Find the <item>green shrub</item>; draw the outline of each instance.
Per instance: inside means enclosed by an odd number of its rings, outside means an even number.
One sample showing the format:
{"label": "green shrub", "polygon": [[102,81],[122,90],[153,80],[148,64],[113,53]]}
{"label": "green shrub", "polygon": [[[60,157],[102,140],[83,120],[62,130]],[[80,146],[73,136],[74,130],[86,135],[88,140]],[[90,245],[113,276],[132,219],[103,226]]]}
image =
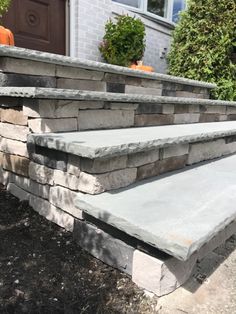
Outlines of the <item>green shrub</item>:
{"label": "green shrub", "polygon": [[10,5],[11,0],[0,0],[0,18],[4,12],[5,13]]}
{"label": "green shrub", "polygon": [[170,52],[168,56],[169,68],[169,73],[178,76],[182,76],[193,79],[216,83],[218,88],[214,90],[212,96],[219,99],[236,100],[236,65],[231,62],[231,56],[236,44],[235,19],[236,13],[236,5],[235,0],[189,0],[187,11],[181,13],[180,20],[173,33],[173,40]]}
{"label": "green shrub", "polygon": [[123,66],[128,66],[132,63],[142,59],[144,53],[145,47],[145,27],[143,23],[140,19],[126,15],[123,15],[116,18],[116,22],[114,22],[110,19],[105,26],[105,33],[102,44],[98,47],[105,61],[112,64]]}

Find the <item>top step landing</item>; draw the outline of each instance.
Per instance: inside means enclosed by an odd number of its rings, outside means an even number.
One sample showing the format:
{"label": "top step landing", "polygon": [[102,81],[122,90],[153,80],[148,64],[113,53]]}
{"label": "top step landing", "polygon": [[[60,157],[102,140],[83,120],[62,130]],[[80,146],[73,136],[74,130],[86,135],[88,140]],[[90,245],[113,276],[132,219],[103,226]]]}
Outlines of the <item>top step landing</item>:
{"label": "top step landing", "polygon": [[[94,61],[86,60],[21,48],[5,46],[0,46],[0,68],[2,72],[0,76],[0,86],[34,86],[49,87],[66,88],[86,90],[148,94],[152,95],[203,98],[209,98],[209,91],[217,85],[159,73],[151,73]],[[32,76],[27,79],[24,75]],[[36,79],[35,76],[41,77]],[[14,72],[15,76],[11,76]]]}

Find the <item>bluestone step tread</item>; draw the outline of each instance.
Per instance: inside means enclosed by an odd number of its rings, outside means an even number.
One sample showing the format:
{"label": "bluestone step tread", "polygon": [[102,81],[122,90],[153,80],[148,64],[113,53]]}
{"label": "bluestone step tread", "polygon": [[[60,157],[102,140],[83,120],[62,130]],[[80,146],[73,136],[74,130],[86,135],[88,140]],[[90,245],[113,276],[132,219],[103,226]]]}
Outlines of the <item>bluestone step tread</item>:
{"label": "bluestone step tread", "polygon": [[96,218],[177,258],[181,260],[187,260],[194,252],[198,250],[218,233],[236,219],[236,211],[235,207],[236,199],[236,173],[235,169],[236,161],[236,155],[231,156],[189,169],[187,171],[174,173],[170,176],[164,176],[158,179],[144,181],[140,184],[133,185],[128,188],[102,194],[94,196],[82,194],[78,195],[76,203],[79,209]]}
{"label": "bluestone step tread", "polygon": [[217,86],[214,84],[178,77],[168,75],[160,73],[154,73],[136,70],[131,69],[127,67],[123,67],[104,63],[65,56],[44,52],[15,47],[1,46],[0,49],[0,56],[31,60],[35,61],[48,63],[66,66],[101,71],[112,73],[151,79],[156,80],[161,80],[169,82],[184,84],[211,89]]}
{"label": "bluestone step tread", "polygon": [[186,143],[210,140],[217,138],[224,137],[236,134],[236,121],[229,121],[225,122],[189,124],[183,125],[175,125],[148,127],[121,129],[104,130],[64,133],[50,133],[37,135],[37,134],[30,135],[28,139],[37,145],[61,151],[88,158],[102,158],[111,157],[145,151],[167,146]]}
{"label": "bluestone step tread", "polygon": [[134,102],[165,104],[175,104],[198,105],[203,105],[226,106],[236,106],[236,102],[230,101],[213,100],[193,98],[177,97],[162,96],[144,95],[134,94],[114,93],[91,91],[86,91],[70,89],[47,88],[39,87],[1,87],[0,92],[0,97],[16,97],[25,98],[46,99],[75,100],[102,101],[113,102],[136,103]]}

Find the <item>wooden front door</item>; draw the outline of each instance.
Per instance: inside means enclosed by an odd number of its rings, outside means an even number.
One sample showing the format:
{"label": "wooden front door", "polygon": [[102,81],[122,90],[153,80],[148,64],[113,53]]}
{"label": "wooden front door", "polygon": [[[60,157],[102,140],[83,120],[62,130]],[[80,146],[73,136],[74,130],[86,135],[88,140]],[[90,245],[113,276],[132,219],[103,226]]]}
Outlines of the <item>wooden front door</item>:
{"label": "wooden front door", "polygon": [[15,45],[20,47],[65,55],[66,38],[65,23],[65,0],[12,0],[11,6],[3,18],[2,25],[7,28],[11,29],[15,37]]}

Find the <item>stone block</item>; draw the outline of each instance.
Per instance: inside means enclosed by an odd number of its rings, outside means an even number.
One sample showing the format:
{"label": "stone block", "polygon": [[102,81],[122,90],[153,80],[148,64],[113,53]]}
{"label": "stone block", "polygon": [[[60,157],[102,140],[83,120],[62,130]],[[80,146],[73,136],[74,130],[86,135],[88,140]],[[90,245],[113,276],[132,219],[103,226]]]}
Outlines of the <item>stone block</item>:
{"label": "stone block", "polygon": [[72,79],[66,78],[58,78],[57,81],[57,88],[68,89],[74,89],[92,91],[98,91],[105,92],[106,90],[106,82],[94,80],[95,81],[89,80]]}
{"label": "stone block", "polygon": [[130,167],[138,167],[143,165],[152,163],[158,160],[159,160],[159,150],[157,149],[153,150],[148,151],[128,155],[128,161],[127,166]]}
{"label": "stone block", "polygon": [[93,175],[82,172],[80,173],[78,189],[82,192],[90,194],[97,194],[114,189],[125,187],[135,182],[137,174],[137,169],[135,168],[129,168],[127,169],[117,170],[112,172],[108,172],[108,173],[97,175]]}
{"label": "stone block", "polygon": [[53,185],[54,181],[54,170],[42,165],[37,164],[33,162],[30,162],[29,167],[29,177],[33,180],[39,183],[44,184]]}
{"label": "stone block", "polygon": [[174,124],[182,124],[193,123],[197,123],[199,122],[200,114],[196,113],[188,113],[184,114],[175,114],[174,117]]}
{"label": "stone block", "polygon": [[236,115],[236,106],[227,106],[226,111],[227,115],[234,114]]}
{"label": "stone block", "polygon": [[173,114],[175,109],[175,106],[171,104],[163,104],[162,106],[163,110],[162,108],[162,114]]}
{"label": "stone block", "polygon": [[136,126],[143,126],[166,125],[173,124],[174,120],[174,115],[162,114],[142,114],[140,115],[135,115],[135,119],[134,124]]}
{"label": "stone block", "polygon": [[50,221],[54,222],[55,223],[68,231],[73,232],[74,224],[74,219],[72,216],[58,208],[52,205],[52,204],[45,200],[41,198],[31,195],[29,201],[31,207],[41,215],[43,216]]}
{"label": "stone block", "polygon": [[104,102],[102,101],[78,101],[78,106],[79,110],[83,110],[90,109],[94,110],[95,109],[102,109],[104,106]]}
{"label": "stone block", "polygon": [[106,82],[112,83],[116,83],[125,84],[126,78],[124,75],[120,75],[109,73],[105,73],[104,80]]}
{"label": "stone block", "polygon": [[29,127],[32,131],[34,133],[39,133],[58,132],[75,131],[78,129],[77,120],[76,118],[67,118],[63,119],[35,119],[29,120]]}
{"label": "stone block", "polygon": [[118,110],[136,110],[138,108],[139,104],[135,103],[112,103],[108,102],[110,103],[105,103],[105,109]]}
{"label": "stone block", "polygon": [[174,145],[167,147],[163,148],[163,154],[162,159],[164,159],[176,156],[182,156],[188,154],[189,150],[189,145],[187,144],[180,144],[178,145]]}
{"label": "stone block", "polygon": [[129,85],[134,86],[142,86],[142,78],[135,76],[126,76],[125,79],[125,84],[131,86]]}
{"label": "stone block", "polygon": [[29,159],[27,158],[22,157],[14,155],[4,154],[3,157],[3,168],[14,173],[27,177],[28,177]]}
{"label": "stone block", "polygon": [[15,155],[24,156],[22,157],[26,157],[30,156],[28,154],[27,147],[26,143],[25,143],[18,141],[13,140],[0,137],[0,151],[10,154]]}
{"label": "stone block", "polygon": [[212,114],[226,114],[226,106],[222,105],[203,105],[205,106],[200,106],[200,112],[202,112]]}
{"label": "stone block", "polygon": [[9,183],[7,186],[7,188],[8,192],[9,192],[16,197],[21,201],[29,201],[30,195],[31,194],[27,192],[16,185],[12,183]]}
{"label": "stone block", "polygon": [[200,106],[198,105],[192,104],[190,105],[189,106],[189,113],[199,113],[200,111]]}
{"label": "stone block", "polygon": [[235,121],[236,119],[236,114],[229,114],[227,118],[228,121]]}
{"label": "stone block", "polygon": [[150,95],[161,96],[162,94],[162,89],[150,88],[146,87],[134,86],[130,85],[126,85],[125,88],[125,93],[130,94],[135,94]]}
{"label": "stone block", "polygon": [[136,114],[149,114],[156,113],[154,114],[159,113],[163,113],[162,105],[157,103],[140,103],[136,111]]}
{"label": "stone block", "polygon": [[216,122],[220,121],[220,114],[212,113],[201,113],[200,116],[199,121],[200,123],[209,122]]}
{"label": "stone block", "polygon": [[31,180],[31,179],[24,177],[19,176],[14,174],[11,175],[11,180],[16,186],[20,187],[26,191],[30,193],[40,197],[44,199],[49,199],[49,186],[47,185],[43,185]]}
{"label": "stone block", "polygon": [[80,168],[80,158],[78,156],[69,154],[68,156],[67,171],[68,173],[76,176],[79,177],[81,171]]}
{"label": "stone block", "polygon": [[5,108],[15,108],[15,107],[17,108],[22,106],[22,99],[20,98],[4,96],[1,96],[0,101],[0,106],[1,106]]}
{"label": "stone block", "polygon": [[162,90],[163,86],[162,82],[157,80],[149,79],[145,79],[147,78],[143,79],[142,78],[141,85],[142,86],[146,88],[154,88],[160,90]]}
{"label": "stone block", "polygon": [[227,115],[220,115],[219,117],[219,121],[227,121],[228,119]]}
{"label": "stone block", "polygon": [[81,210],[76,207],[75,202],[76,198],[79,197],[80,193],[79,192],[75,192],[60,186],[55,186],[57,187],[51,187],[50,190],[50,194],[49,199],[50,203],[68,213],[74,217],[79,219],[83,219],[83,215]]}
{"label": "stone block", "polygon": [[185,156],[177,156],[168,158],[149,164],[142,166],[139,167],[137,171],[137,180],[141,180],[147,178],[160,175],[161,174],[179,169],[184,168],[187,162],[187,155],[183,155]]}
{"label": "stone block", "polygon": [[226,149],[225,140],[223,139],[219,139],[211,142],[206,142],[190,144],[189,154],[188,159],[188,164],[192,164],[197,163],[201,161],[208,160],[215,158],[220,157],[226,154]]}
{"label": "stone block", "polygon": [[56,65],[56,77],[63,78],[77,79],[88,80],[96,80],[100,81],[103,79],[104,75],[104,73],[99,71],[89,70],[76,67],[63,66],[61,65]]}
{"label": "stone block", "polygon": [[186,262],[180,261],[172,257],[168,257],[160,259],[149,255],[138,250],[135,250],[133,257],[133,262],[132,281],[140,287],[145,289],[157,295],[158,296],[162,296],[172,292],[178,287],[186,282],[190,276],[193,270],[194,266],[196,262],[196,256],[194,255],[188,260]]}
{"label": "stone block", "polygon": [[128,127],[133,126],[134,122],[134,111],[132,110],[85,110],[81,110],[79,114],[79,130],[100,129],[111,128]]}
{"label": "stone block", "polygon": [[106,86],[106,91],[110,93],[125,93],[125,86],[124,84],[116,83],[110,83],[108,82]]}
{"label": "stone block", "polygon": [[176,97],[190,98],[205,99],[206,97],[206,95],[202,94],[199,93],[199,94],[191,92],[185,91],[176,91]]}
{"label": "stone block", "polygon": [[53,64],[36,61],[20,59],[13,58],[1,57],[0,62],[0,67],[3,72],[20,73],[20,74],[33,75],[51,76],[55,76],[55,65]]}
{"label": "stone block", "polygon": [[25,126],[11,124],[9,123],[0,123],[0,136],[2,136],[2,137],[15,140],[25,142],[27,141],[27,137],[30,132],[29,128]]}
{"label": "stone block", "polygon": [[56,79],[53,77],[48,76],[30,75],[25,74],[9,73],[0,73],[0,86],[7,87],[13,87],[11,86],[18,87],[25,87],[25,86],[29,87],[33,87],[38,86],[36,87],[55,88],[56,86]]}
{"label": "stone block", "polygon": [[189,105],[187,104],[181,104],[177,103],[175,106],[174,113],[177,114],[182,114],[189,113]]}
{"label": "stone block", "polygon": [[105,263],[122,271],[132,276],[132,270],[133,256],[134,248],[128,245],[124,242],[118,239],[114,238],[110,235],[102,230],[92,225],[82,221],[75,220],[74,233],[74,238],[80,247],[84,249],[92,255]]}
{"label": "stone block", "polygon": [[7,171],[2,168],[1,156],[1,152],[0,154],[0,183],[5,186],[8,184],[11,178],[11,172]]}
{"label": "stone block", "polygon": [[77,176],[70,174],[67,173],[59,170],[54,170],[53,180],[55,185],[59,185],[70,189],[75,191],[78,190],[79,182],[79,180]]}
{"label": "stone block", "polygon": [[24,115],[23,114],[22,108],[16,108],[12,109],[10,108],[8,109],[2,109],[1,112],[1,121],[4,122],[11,123],[17,125],[27,126],[28,121],[28,117]]}
{"label": "stone block", "polygon": [[95,159],[81,158],[80,164],[81,170],[82,171],[90,173],[103,173],[112,171],[126,168],[127,164],[127,156],[117,156],[119,157],[115,157],[106,159]]}

